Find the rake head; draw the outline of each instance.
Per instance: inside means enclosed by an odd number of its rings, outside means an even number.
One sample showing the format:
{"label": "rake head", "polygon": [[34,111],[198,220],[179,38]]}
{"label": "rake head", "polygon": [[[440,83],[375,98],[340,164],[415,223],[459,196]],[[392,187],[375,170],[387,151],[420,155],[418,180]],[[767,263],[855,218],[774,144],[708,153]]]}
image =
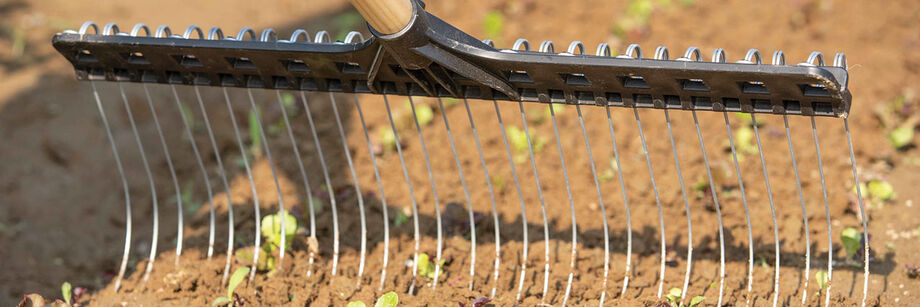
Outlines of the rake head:
{"label": "rake head", "polygon": [[[364,271],[368,230],[365,225],[364,201],[334,93],[382,94],[394,139],[400,141],[386,95],[408,96],[434,198],[438,229],[432,288],[438,286],[442,245],[440,202],[434,174],[412,96],[436,97],[443,116],[442,97],[463,99],[485,178],[491,178],[467,99],[492,100],[520,201],[523,227],[523,250],[515,301],[520,300],[529,263],[525,202],[497,101],[517,102],[543,216],[544,241],[549,239],[546,207],[523,102],[574,105],[589,158],[592,150],[580,106],[599,106],[605,108],[616,165],[620,162],[610,107],[632,108],[658,208],[661,262],[658,281],[658,298],[662,297],[665,273],[666,244],[664,215],[638,108],[663,110],[686,210],[689,238],[688,263],[680,298],[683,303],[691,276],[692,226],[669,110],[690,111],[693,119],[719,223],[720,268],[718,305],[722,305],[725,280],[725,248],[721,208],[696,111],[714,111],[723,114],[748,226],[749,267],[746,291],[751,292],[754,248],[747,200],[727,112],[749,113],[753,121],[758,113],[783,116],[805,225],[806,268],[802,301],[806,301],[811,257],[807,215],[787,115],[811,117],[826,210],[828,201],[814,117],[837,117],[846,122],[851,103],[845,55],[836,53],[832,66],[826,66],[822,53],[814,52],[803,62],[787,66],[782,50],[773,53],[771,63],[764,63],[759,50],[751,49],[742,60],[730,63],[722,49],[714,50],[711,61],[704,61],[701,49],[691,47],[673,61],[666,47],[657,47],[653,58],[645,58],[639,45],[630,45],[622,55],[614,55],[606,43],[599,45],[593,55],[588,55],[582,42],[571,42],[565,51],[557,54],[553,42],[544,41],[535,52],[528,41],[520,38],[510,49],[496,49],[489,40],[480,41],[425,11],[422,2],[405,0],[352,0],[369,22],[370,39],[352,31],[343,41],[333,42],[327,32],[320,31],[312,38],[306,30],[295,30],[286,41],[270,28],[258,33],[247,27],[228,37],[218,27],[206,31],[191,25],[179,36],[163,25],[152,31],[141,23],[124,33],[113,23],[101,28],[89,21],[78,30],[55,34],[52,45],[73,65],[78,80],[143,83],[151,113],[157,115],[146,84],[193,85],[229,203],[228,181],[198,86],[247,88],[252,110],[258,110],[250,89],[299,90],[328,192],[334,220],[332,275],[336,275],[340,247],[336,198],[312,114],[302,91],[329,92],[332,108],[360,210],[362,235],[358,285]],[[476,253],[475,223],[470,194],[446,114],[443,119],[466,202],[472,236],[469,289],[474,289]],[[753,125],[773,220],[776,256],[773,301],[778,301],[780,253],[776,216],[769,178],[757,125]],[[250,166],[226,88],[223,94],[253,193],[256,224],[256,251],[261,244],[259,202]],[[401,145],[396,147],[415,217],[415,246],[410,293],[414,293],[419,261],[418,207]],[[631,276],[632,242],[629,202],[621,169],[617,168],[627,222],[627,257],[621,293],[625,293]],[[573,221],[572,245],[577,247],[573,198],[554,108],[549,108]],[[487,182],[493,210],[496,251],[491,297],[495,297],[501,260],[498,212],[493,186]],[[255,115],[262,142],[251,141],[266,153],[277,188],[280,216],[284,216],[284,202],[272,155],[257,111]],[[294,150],[305,191],[313,191],[286,113],[284,126]],[[386,198],[376,160],[371,159],[383,207],[385,250],[390,248]],[[605,301],[610,264],[609,228],[604,218],[604,279],[600,302]],[[313,201],[310,197],[310,276],[316,254],[317,235]],[[229,241],[223,279],[227,279],[234,242],[232,205],[229,214]],[[108,132],[119,171],[123,170],[98,91],[95,98]],[[360,101],[354,97],[370,156],[375,155]],[[550,251],[546,246],[541,299],[545,301],[549,281]],[[123,88],[121,93],[140,152],[145,152]],[[590,164],[600,206],[606,211],[597,168],[592,157]],[[567,304],[575,272],[575,247],[562,305]],[[208,258],[213,254],[215,221],[212,201]],[[208,182],[206,167],[195,143],[191,141],[203,179]],[[156,192],[146,157],[142,156],[156,207]],[[388,253],[384,252],[379,288],[384,288]],[[124,273],[129,245],[127,241],[116,291]],[[285,236],[280,236],[279,269],[285,253]],[[169,160],[169,150],[156,120],[163,151]],[[150,273],[157,248],[153,246],[145,277]],[[833,247],[829,244],[828,271],[832,273]],[[130,205],[127,201],[128,219],[127,240],[131,238]],[[169,165],[178,196],[179,188],[171,161]],[[868,244],[865,244],[865,273],[868,278]],[[181,219],[176,255],[181,254]],[[180,98],[172,85],[176,106],[181,109]],[[852,174],[857,177],[851,143]],[[285,233],[285,218],[280,218],[281,233]],[[186,125],[187,138],[194,139],[192,130]],[[252,259],[254,268],[260,253],[255,252]],[[828,237],[832,233],[828,214]],[[210,201],[214,197],[207,182]]]}

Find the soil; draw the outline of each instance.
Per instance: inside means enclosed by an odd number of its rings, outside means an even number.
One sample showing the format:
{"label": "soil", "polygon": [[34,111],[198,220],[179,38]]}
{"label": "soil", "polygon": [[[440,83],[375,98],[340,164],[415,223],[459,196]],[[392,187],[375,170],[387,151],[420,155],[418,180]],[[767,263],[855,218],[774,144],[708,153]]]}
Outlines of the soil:
{"label": "soil", "polygon": [[[470,275],[471,236],[462,229],[467,217],[463,190],[436,101],[417,97],[414,102],[435,107],[434,121],[422,128],[444,221],[443,268],[437,287],[419,276],[414,295],[405,294],[413,279],[410,264],[414,250],[412,221],[396,226],[394,216],[409,209],[413,195],[419,205],[420,251],[434,256],[438,248],[436,202],[415,127],[400,132],[414,195],[409,194],[397,153],[387,152],[377,158],[385,193],[378,188],[353,95],[333,95],[342,118],[361,193],[356,192],[327,93],[307,94],[337,199],[341,247],[336,276],[332,274],[333,214],[326,201],[318,153],[302,108],[294,107],[291,123],[313,192],[305,189],[287,134],[269,129],[269,145],[277,167],[283,204],[296,215],[301,228],[279,272],[260,272],[236,291],[239,297],[254,305],[343,305],[356,299],[369,303],[387,291],[397,291],[404,305],[452,305],[496,292],[494,304],[515,304],[521,265],[526,264],[521,305],[561,304],[570,270],[572,223],[578,220],[577,255],[569,304],[595,305],[605,290],[608,305],[656,305],[659,279],[659,215],[633,111],[611,109],[630,208],[633,243],[629,287],[621,294],[627,259],[627,220],[616,175],[600,183],[604,202],[599,201],[589,166],[592,157],[601,172],[611,172],[612,147],[604,108],[582,107],[593,157],[588,155],[575,109],[568,107],[556,115],[576,212],[572,219],[551,120],[543,119],[545,105],[525,104],[534,136],[547,142],[536,158],[549,227],[544,227],[534,174],[528,158],[514,164],[524,192],[524,219],[495,112],[490,101],[469,101],[492,179],[484,177],[463,103],[446,108],[445,114],[451,126],[474,210],[482,217],[476,224],[475,276]],[[166,0],[150,3],[87,5],[64,1],[0,2],[0,15],[12,26],[28,24],[24,57],[0,52],[0,247],[0,305],[15,305],[27,292],[57,298],[63,281],[91,290],[79,302],[90,305],[207,305],[226,290],[220,283],[226,257],[228,208],[233,208],[236,250],[253,246],[255,221],[252,193],[220,89],[201,88],[231,189],[224,190],[192,88],[177,87],[181,99],[194,110],[196,142],[208,167],[217,221],[214,256],[207,258],[209,218],[206,190],[168,86],[150,86],[186,202],[183,253],[176,263],[176,199],[165,156],[159,146],[153,121],[140,85],[124,84],[150,162],[159,203],[160,233],[158,253],[149,281],[142,281],[151,243],[152,200],[148,182],[116,84],[97,84],[126,170],[133,209],[134,228],[128,272],[119,292],[113,290],[124,241],[124,199],[110,148],[88,84],[75,82],[67,61],[56,55],[47,40],[57,29],[78,27],[83,20],[114,21],[127,28],[134,23],[205,26],[274,28],[285,34],[296,28],[343,30],[360,26],[343,21],[352,12],[347,3],[335,1],[219,2]],[[688,46],[699,46],[705,54],[720,46],[734,60],[753,47],[768,55],[781,48],[790,64],[803,61],[812,50],[847,53],[853,102],[850,118],[861,179],[883,179],[893,184],[897,199],[868,211],[872,251],[867,304],[884,306],[920,304],[920,280],[908,278],[906,266],[920,264],[918,189],[920,149],[893,150],[872,110],[920,88],[920,7],[912,1],[875,2],[787,0],[776,2],[722,1],[658,6],[643,29],[620,37],[610,34],[627,6],[626,1],[429,1],[427,10],[464,30],[484,38],[483,15],[496,10],[505,16],[497,46],[506,48],[518,37],[555,41],[559,50],[577,38],[591,50],[601,41],[622,52],[628,43],[641,43],[648,55],[656,45],[669,46],[673,58]],[[775,207],[780,245],[779,303],[797,306],[807,289],[807,305],[824,304],[814,273],[827,268],[828,233],[816,156],[808,118],[789,117],[806,207],[811,253],[809,276],[803,274],[806,265],[803,217],[781,116],[760,116],[760,129]],[[723,189],[718,194],[725,234],[725,305],[769,305],[773,299],[775,250],[770,205],[758,154],[744,155],[740,164],[751,212],[755,265],[751,294],[747,292],[748,246],[747,225],[721,113],[698,113],[709,160]],[[720,272],[717,216],[711,195],[691,190],[706,174],[691,114],[671,111],[683,179],[687,186],[693,229],[693,263],[687,297],[705,296],[704,306],[716,305]],[[840,233],[847,227],[862,227],[851,205],[854,182],[843,121],[821,117],[817,121],[828,192],[835,263],[831,290],[831,305],[858,306],[862,297],[862,268],[846,264]],[[682,287],[689,243],[684,205],[662,112],[639,109],[662,207],[670,260],[664,275],[664,290]],[[263,153],[252,164],[262,215],[277,212],[279,201],[270,164]],[[359,96],[372,139],[388,126],[382,97]],[[319,255],[311,268],[306,233],[310,228],[306,202],[308,194],[324,200],[316,215]],[[493,183],[499,215],[501,258],[498,280],[491,279],[496,252],[488,181]],[[266,123],[277,123],[281,116],[272,91],[253,91]],[[234,115],[245,128],[250,108],[245,90],[230,89]],[[363,274],[359,274],[361,227],[357,194],[362,196],[367,222],[367,253]],[[523,126],[515,103],[499,102],[505,125]],[[384,209],[389,214],[389,260],[382,289]],[[604,277],[604,218],[610,225],[610,272]],[[390,97],[392,108],[406,114],[406,97]],[[544,251],[549,246],[549,284],[544,285]],[[524,228],[528,236],[528,257],[522,262]],[[0,49],[12,48],[12,38],[1,36]],[[733,129],[745,124],[730,114]],[[248,264],[233,258],[233,269]]]}

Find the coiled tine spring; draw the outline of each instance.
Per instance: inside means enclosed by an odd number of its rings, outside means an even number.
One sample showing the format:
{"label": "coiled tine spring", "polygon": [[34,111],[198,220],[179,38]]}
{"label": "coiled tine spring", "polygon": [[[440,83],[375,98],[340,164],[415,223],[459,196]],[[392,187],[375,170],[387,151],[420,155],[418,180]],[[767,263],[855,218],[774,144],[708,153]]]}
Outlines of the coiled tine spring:
{"label": "coiled tine spring", "polygon": [[278,40],[278,35],[273,29],[269,28],[263,30],[260,36],[260,41],[265,42],[273,42]]}
{"label": "coiled tine spring", "polygon": [[530,44],[528,40],[523,38],[518,38],[513,45],[512,50],[517,51],[530,51]]}
{"label": "coiled tine spring", "polygon": [[303,36],[304,42],[310,43],[311,42],[310,35],[306,30],[300,29],[296,29],[291,35],[289,40],[288,40],[284,42],[293,43],[297,43],[299,38]]}
{"label": "coiled tine spring", "polygon": [[209,40],[219,40],[224,39],[224,35],[222,30],[218,27],[212,27],[209,31],[207,38]]}
{"label": "coiled tine spring", "polygon": [[685,52],[683,56],[675,60],[680,61],[694,61],[701,62],[702,60],[701,52],[699,48],[697,47],[689,47]]}
{"label": "coiled tine spring", "polygon": [[[824,57],[822,53],[818,51],[813,51],[809,56],[806,61],[804,66],[825,66],[825,64]],[[836,58],[835,56],[835,60],[836,62]]]}
{"label": "coiled tine spring", "polygon": [[197,35],[198,33],[198,39],[204,39],[205,37],[200,27],[199,27],[195,25],[190,25],[185,31],[182,37],[185,39],[190,39],[192,34],[196,33]]}
{"label": "coiled tine spring", "polygon": [[94,34],[98,35],[99,33],[99,27],[94,22],[90,21],[87,21],[82,24],[77,33],[81,36],[81,40],[89,28],[91,28],[94,30]]}
{"label": "coiled tine spring", "polygon": [[748,64],[754,64],[758,65],[762,64],[762,58],[760,53],[758,49],[749,49],[745,56],[743,60],[738,61],[737,63]]}
{"label": "coiled tine spring", "polygon": [[571,55],[584,55],[585,51],[585,47],[583,43],[580,41],[575,41],[571,42],[567,49],[566,53],[562,53],[564,54]]}
{"label": "coiled tine spring", "polygon": [[344,40],[344,43],[353,44],[361,43],[365,40],[363,35],[361,32],[355,31],[350,31],[346,36]]}
{"label": "coiled tine spring", "polygon": [[317,32],[314,38],[314,43],[331,43],[332,41],[331,37],[328,31],[322,30],[318,32]]}
{"label": "coiled tine spring", "polygon": [[723,48],[718,48],[714,50],[711,61],[714,63],[725,63],[726,61],[726,56],[725,52]]}
{"label": "coiled tine spring", "polygon": [[778,50],[773,53],[772,64],[773,65],[786,65],[785,56],[783,52],[783,51]]}
{"label": "coiled tine spring", "polygon": [[495,46],[495,45],[493,41],[489,39],[484,39],[486,40],[482,40],[482,42],[490,47],[494,48]]}
{"label": "coiled tine spring", "polygon": [[154,37],[159,38],[164,37],[162,38],[167,38],[171,36],[172,36],[172,34],[171,30],[168,26],[164,25],[160,25],[156,30],[154,36]]}
{"label": "coiled tine spring", "polygon": [[255,31],[251,28],[247,27],[245,27],[240,30],[235,38],[235,40],[240,41],[242,41],[247,34],[249,35],[251,41],[252,40],[256,40],[257,38]]}
{"label": "coiled tine spring", "polygon": [[847,59],[845,54],[843,53],[836,53],[834,59],[833,66],[840,67],[846,69],[847,69]]}
{"label": "coiled tine spring", "polygon": [[627,47],[625,54],[620,55],[616,57],[618,58],[635,59],[640,59],[644,58],[640,45],[636,44],[632,44]]}
{"label": "coiled tine spring", "polygon": [[120,32],[119,28],[116,23],[112,22],[106,24],[103,28],[101,35],[116,35]]}
{"label": "coiled tine spring", "polygon": [[669,60],[669,52],[667,47],[663,46],[658,46],[655,52],[654,59],[659,60]]}
{"label": "coiled tine spring", "polygon": [[142,23],[137,23],[133,28],[130,33],[130,36],[137,37],[140,31],[143,30],[145,33],[145,37],[149,37],[151,35],[151,31],[150,30],[146,25]]}

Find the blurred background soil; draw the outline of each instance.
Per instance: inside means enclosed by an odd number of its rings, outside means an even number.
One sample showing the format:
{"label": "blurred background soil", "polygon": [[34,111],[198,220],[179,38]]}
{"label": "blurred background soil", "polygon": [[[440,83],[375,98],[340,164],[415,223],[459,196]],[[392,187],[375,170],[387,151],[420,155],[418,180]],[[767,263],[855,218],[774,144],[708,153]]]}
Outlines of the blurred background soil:
{"label": "blurred background soil", "polygon": [[[157,265],[147,285],[140,280],[150,246],[150,191],[115,84],[99,84],[128,175],[134,209],[131,260],[123,292],[112,292],[124,242],[124,203],[120,183],[89,85],[74,80],[71,66],[50,46],[53,33],[78,28],[83,21],[116,22],[123,31],[140,22],[152,27],[165,23],[181,34],[187,25],[221,26],[228,35],[243,27],[277,29],[282,37],[296,29],[326,30],[339,39],[350,30],[366,31],[361,18],[346,1],[45,1],[0,0],[0,306],[14,305],[26,294],[35,292],[55,299],[64,280],[91,291],[80,300],[97,305],[206,305],[223,291],[219,281],[225,254],[227,205],[212,158],[207,159],[219,217],[215,259],[205,260],[208,224],[207,196],[167,86],[151,86],[186,198],[186,249],[178,267],[174,265],[176,200],[140,85],[125,85],[154,171],[160,203],[161,233]],[[870,245],[874,253],[869,282],[870,304],[917,306],[920,280],[908,276],[909,267],[920,266],[920,221],[918,217],[920,154],[914,136],[920,104],[920,6],[914,1],[846,1],[812,0],[751,1],[637,0],[605,1],[471,0],[426,2],[429,11],[465,31],[507,49],[520,36],[535,44],[550,39],[561,52],[573,39],[583,41],[590,53],[601,42],[621,54],[629,43],[641,43],[647,56],[659,45],[668,46],[674,59],[690,46],[701,47],[705,59],[716,48],[724,48],[730,60],[738,60],[750,47],[759,49],[767,61],[774,50],[783,50],[789,64],[803,62],[812,50],[823,51],[829,62],[835,52],[847,53],[853,102],[850,119],[861,180],[891,183],[897,197],[868,205]],[[469,238],[458,234],[447,236],[445,254],[451,257],[438,291],[423,287],[415,297],[402,294],[411,277],[404,263],[412,256],[411,223],[393,227],[386,290],[397,290],[408,305],[466,302],[498,286],[497,303],[512,304],[520,260],[522,227],[526,223],[531,241],[524,305],[541,303],[543,226],[529,163],[516,163],[526,195],[527,220],[521,220],[517,196],[510,182],[512,178],[491,103],[470,100],[493,179],[482,176],[464,108],[455,106],[445,111],[453,128],[476,211],[486,216],[479,224],[475,291],[468,291]],[[307,243],[297,240],[285,272],[271,278],[262,274],[238,292],[255,305],[301,304],[342,305],[351,300],[371,302],[383,292],[377,290],[382,252],[380,195],[351,95],[337,94],[368,214],[371,239],[362,289],[354,288],[358,255],[356,198],[326,94],[309,94],[311,107],[336,190],[342,191],[339,216],[343,235],[342,278],[328,277],[331,240],[329,209],[317,215],[321,254],[314,279],[305,277]],[[616,305],[653,305],[657,300],[658,216],[633,115],[629,110],[612,109],[631,204],[635,253],[631,288],[620,297],[625,256],[625,220],[617,178],[602,180],[604,202],[611,225],[611,270],[606,291]],[[558,118],[575,198],[579,231],[578,270],[571,301],[581,304],[595,302],[602,290],[603,246],[599,207],[574,108],[565,108]],[[777,209],[782,250],[780,301],[788,306],[801,300],[805,258],[801,214],[781,118],[763,115],[762,133]],[[838,305],[856,305],[862,294],[862,269],[845,264],[840,234],[846,226],[860,229],[843,123],[838,119],[817,119],[828,183],[836,260],[831,300]],[[536,135],[546,139],[546,148],[537,154],[550,220],[551,276],[547,303],[560,304],[567,274],[572,223],[550,122],[535,122],[546,106],[527,104]],[[677,265],[668,267],[664,290],[682,285],[687,245],[685,214],[662,115],[657,110],[641,110],[667,221],[668,245],[675,249]],[[808,119],[794,117],[790,119],[806,199],[812,255],[808,293],[810,305],[818,302],[814,272],[827,269],[827,238],[824,206]],[[219,89],[202,89],[218,138],[218,151],[229,168],[238,248],[253,245],[252,195]],[[752,211],[756,260],[753,303],[766,306],[772,299],[773,230],[757,154],[744,156],[742,170]],[[706,305],[715,305],[719,254],[710,194],[690,190],[694,230],[694,270],[688,295],[706,295]],[[305,191],[285,133],[268,136],[280,170],[285,204],[296,213],[323,182],[314,145],[302,111],[291,118],[314,191]],[[721,195],[727,250],[726,303],[738,305],[746,299],[747,231],[738,190],[725,183]],[[439,112],[422,132],[436,172],[442,207],[462,208],[463,196]],[[421,208],[422,252],[434,254],[434,207],[417,133],[408,128],[403,135],[410,173]],[[689,113],[672,112],[685,182],[696,185],[705,173]],[[700,113],[711,161],[730,183],[734,177],[721,114]],[[411,202],[395,153],[378,156],[391,220]],[[593,153],[601,173],[610,172],[612,152],[603,108],[585,107]],[[496,285],[490,279],[494,248],[487,180],[496,185],[502,231],[502,275]],[[256,159],[255,176],[263,213],[277,211],[278,199],[266,160]],[[387,125],[381,97],[360,96],[374,140]],[[272,91],[254,91],[268,121],[279,118]],[[248,111],[245,90],[230,90],[237,119],[245,121]],[[514,104],[501,104],[505,123],[520,127],[520,116]],[[195,140],[207,158],[215,155],[198,129]],[[177,87],[186,104],[195,107],[194,94],[189,87]],[[403,96],[390,103],[405,112]],[[419,98],[417,102],[438,108],[434,100]],[[733,130],[746,125],[732,115]],[[309,222],[298,215],[301,227]]]}

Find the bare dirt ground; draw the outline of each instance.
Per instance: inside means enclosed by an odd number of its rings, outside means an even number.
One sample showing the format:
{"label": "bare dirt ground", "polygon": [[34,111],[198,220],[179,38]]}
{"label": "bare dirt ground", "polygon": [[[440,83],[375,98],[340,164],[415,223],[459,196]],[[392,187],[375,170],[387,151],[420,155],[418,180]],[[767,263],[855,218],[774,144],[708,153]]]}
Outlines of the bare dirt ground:
{"label": "bare dirt ground", "polygon": [[[125,85],[155,177],[161,223],[159,253],[149,281],[141,281],[151,240],[152,195],[116,84],[98,84],[127,173],[132,198],[134,227],[128,275],[119,293],[112,289],[124,242],[125,215],[121,184],[88,84],[75,82],[69,64],[49,46],[55,31],[77,28],[85,20],[116,22],[125,29],[137,22],[183,29],[186,25],[221,26],[230,34],[243,26],[289,33],[296,28],[341,32],[360,27],[346,2],[286,1],[252,3],[241,1],[82,2],[42,1],[0,1],[0,176],[0,305],[14,305],[28,292],[57,298],[63,281],[91,290],[80,301],[92,305],[207,305],[225,290],[220,281],[226,254],[228,205],[233,207],[236,249],[252,246],[254,239],[253,197],[220,89],[201,89],[231,183],[228,191],[219,182],[215,159],[196,108],[196,142],[208,164],[218,223],[214,257],[207,260],[208,197],[168,87],[150,86],[181,186],[187,194],[184,253],[175,265],[176,201],[171,180],[140,85]],[[404,294],[412,279],[413,230],[411,221],[396,227],[394,217],[412,203],[396,153],[387,153],[375,158],[382,171],[391,238],[384,290],[378,290],[384,250],[381,199],[352,95],[333,95],[341,111],[368,218],[368,252],[363,275],[359,280],[360,223],[356,195],[327,94],[307,95],[337,197],[342,244],[337,277],[331,275],[332,211],[324,202],[316,217],[320,254],[309,278],[306,235],[298,235],[281,271],[271,276],[262,272],[236,292],[254,305],[343,305],[356,299],[369,303],[386,291],[396,290],[405,305],[452,305],[497,291],[494,301],[500,306],[514,303],[526,228],[530,239],[522,305],[561,304],[570,268],[572,220],[551,120],[538,121],[546,106],[525,104],[535,136],[547,142],[536,157],[549,223],[549,242],[545,242],[540,202],[529,160],[514,164],[521,181],[527,216],[524,220],[493,107],[487,101],[469,101],[492,179],[483,176],[463,103],[446,109],[475,211],[484,216],[476,225],[476,275],[470,276],[470,236],[454,228],[465,222],[464,196],[436,100],[415,99],[436,109],[434,120],[421,129],[435,174],[442,214],[448,224],[444,247],[445,265],[437,289],[422,284],[415,296]],[[751,47],[767,56],[782,49],[789,63],[803,62],[811,51],[847,52],[853,101],[850,118],[861,179],[891,182],[897,199],[868,209],[871,261],[868,304],[882,306],[920,304],[920,280],[908,278],[906,266],[920,265],[918,190],[920,151],[913,146],[896,151],[885,138],[892,125],[884,126],[874,110],[902,98],[916,110],[920,63],[920,6],[911,1],[870,2],[785,0],[777,2],[717,1],[658,1],[648,19],[625,31],[618,30],[630,16],[630,1],[429,1],[428,10],[459,28],[508,48],[517,37],[555,41],[559,51],[573,40],[582,40],[590,50],[605,41],[619,54],[630,43],[640,43],[649,55],[657,45],[669,46],[673,58],[692,45],[708,54],[720,46],[736,61]],[[570,303],[593,306],[605,290],[610,305],[653,305],[658,302],[659,250],[658,212],[632,109],[611,109],[630,206],[634,245],[629,287],[621,294],[627,252],[627,221],[616,175],[601,182],[603,203],[598,200],[575,108],[567,107],[557,115],[563,150],[573,193],[578,231],[577,260]],[[805,198],[812,254],[808,288],[804,288],[805,246],[802,216],[781,116],[762,116],[761,134],[775,203],[781,252],[779,300],[782,305],[798,305],[807,289],[807,305],[823,303],[814,273],[827,268],[827,222],[809,119],[789,117]],[[770,305],[773,299],[774,265],[773,224],[758,154],[746,154],[740,164],[753,223],[755,261],[752,294],[747,294],[747,228],[721,114],[699,113],[709,158],[725,185],[718,194],[724,222],[726,255],[725,305]],[[852,206],[854,182],[842,119],[817,119],[828,189],[835,263],[831,292],[832,305],[857,306],[862,298],[862,268],[845,264],[841,233],[845,227],[862,228]],[[667,247],[676,253],[664,276],[664,290],[682,287],[688,247],[686,216],[663,115],[658,110],[640,110],[664,212]],[[269,141],[281,178],[281,197],[307,230],[306,196],[322,196],[323,174],[304,112],[296,107],[290,119],[314,192],[305,190],[287,135],[270,132]],[[687,296],[706,295],[705,305],[715,305],[719,279],[719,236],[711,195],[690,189],[694,265]],[[435,203],[417,132],[408,128],[401,133],[419,211],[422,253],[436,254]],[[706,176],[690,113],[671,112],[683,177],[689,188]],[[584,107],[594,160],[602,173],[611,171],[612,146],[603,108]],[[279,198],[267,159],[254,161],[254,178],[263,214],[277,212]],[[372,138],[388,127],[381,97],[360,96]],[[496,250],[487,181],[495,186],[501,232],[501,273],[496,283],[491,275]],[[273,92],[253,91],[267,123],[281,119]],[[249,109],[245,90],[231,89],[235,116],[245,127]],[[521,127],[521,118],[515,103],[500,103],[504,124]],[[610,273],[604,277],[603,218],[610,222]],[[498,38],[486,36],[495,27],[482,21],[492,11],[503,16]],[[548,245],[551,268],[546,297],[540,297],[544,287],[543,254]],[[195,107],[193,88],[177,87],[182,100]],[[390,105],[405,113],[405,97],[393,97]],[[733,130],[746,124],[731,114]],[[247,264],[233,259],[234,268]]]}

